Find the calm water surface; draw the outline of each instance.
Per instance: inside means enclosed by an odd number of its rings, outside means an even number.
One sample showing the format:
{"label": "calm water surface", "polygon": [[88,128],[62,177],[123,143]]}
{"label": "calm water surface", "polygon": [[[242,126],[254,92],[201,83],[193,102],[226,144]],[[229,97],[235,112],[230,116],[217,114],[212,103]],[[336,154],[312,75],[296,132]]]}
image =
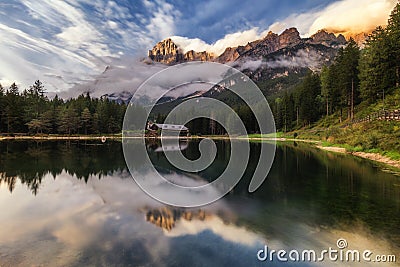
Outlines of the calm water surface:
{"label": "calm water surface", "polygon": [[[336,248],[336,241],[340,238],[346,238],[350,249],[371,250],[377,254],[395,254],[400,262],[400,177],[366,160],[320,151],[305,145],[291,143],[278,145],[275,161],[267,180],[257,192],[250,195],[247,190],[251,175],[258,158],[259,144],[252,144],[251,162],[245,177],[233,191],[221,200],[208,206],[197,209],[181,209],[165,206],[153,200],[140,190],[127,171],[120,142],[101,144],[94,142],[1,142],[0,150],[0,266],[268,266],[280,265],[277,261],[269,263],[257,261],[257,252],[266,245],[271,249],[314,249],[318,251],[331,247]],[[162,174],[179,179],[201,183],[212,181],[223,171],[229,159],[230,144],[225,142],[217,142],[218,151],[216,160],[208,170],[194,174],[182,173],[170,166],[156,144],[148,144],[149,154],[154,164]],[[199,156],[198,143],[192,142],[183,145],[184,153],[188,158],[195,159]],[[321,265],[322,263],[303,263],[295,266]],[[333,262],[326,262],[327,267]]]}

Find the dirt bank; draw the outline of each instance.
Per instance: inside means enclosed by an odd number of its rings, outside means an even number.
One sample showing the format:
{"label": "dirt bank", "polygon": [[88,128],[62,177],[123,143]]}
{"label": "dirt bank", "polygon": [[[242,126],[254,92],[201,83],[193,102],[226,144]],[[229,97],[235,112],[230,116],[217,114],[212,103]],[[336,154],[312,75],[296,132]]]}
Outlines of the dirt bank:
{"label": "dirt bank", "polygon": [[367,159],[386,164],[387,165],[400,169],[400,161],[391,159],[390,158],[377,153],[357,152],[348,152],[345,148],[335,147],[329,147],[317,146],[317,148],[327,151],[339,153],[345,153],[353,155],[359,157]]}

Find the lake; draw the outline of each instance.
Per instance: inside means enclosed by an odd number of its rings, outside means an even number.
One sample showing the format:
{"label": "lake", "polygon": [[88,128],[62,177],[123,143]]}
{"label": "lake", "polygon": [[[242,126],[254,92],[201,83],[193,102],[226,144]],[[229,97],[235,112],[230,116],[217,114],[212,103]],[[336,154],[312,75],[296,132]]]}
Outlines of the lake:
{"label": "lake", "polygon": [[[311,250],[321,251],[330,247],[337,249],[337,240],[346,239],[348,249],[370,250],[376,255],[400,255],[400,178],[397,173],[369,161],[350,156],[321,151],[306,144],[297,143],[278,143],[274,163],[266,181],[255,193],[248,193],[247,189],[258,158],[259,144],[252,142],[250,163],[243,179],[230,193],[220,200],[208,206],[192,209],[169,207],[157,202],[141,191],[127,170],[120,142],[108,141],[104,144],[86,141],[28,142],[0,142],[0,266],[255,266],[308,266],[357,265],[353,262],[344,264],[327,260],[323,262],[280,262],[276,258],[271,262],[263,262],[258,259],[257,253],[267,246],[271,250]],[[170,165],[156,142],[148,144],[149,156],[159,172],[188,181],[209,182],[216,178],[225,168],[229,159],[230,142],[216,141],[218,150],[215,162],[207,170],[196,173],[183,173]],[[182,146],[185,157],[192,159],[199,157],[198,142],[192,141]],[[363,262],[359,266],[375,265]],[[379,266],[391,266],[388,262]]]}

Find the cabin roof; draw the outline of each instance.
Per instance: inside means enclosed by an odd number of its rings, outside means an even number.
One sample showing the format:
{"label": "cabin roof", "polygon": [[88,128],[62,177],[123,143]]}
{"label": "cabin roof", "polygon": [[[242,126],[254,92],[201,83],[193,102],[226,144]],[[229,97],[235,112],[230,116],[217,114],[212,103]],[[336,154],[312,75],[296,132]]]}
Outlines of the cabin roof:
{"label": "cabin roof", "polygon": [[157,126],[158,127],[163,130],[182,131],[186,131],[189,129],[183,125],[166,124],[156,124]]}

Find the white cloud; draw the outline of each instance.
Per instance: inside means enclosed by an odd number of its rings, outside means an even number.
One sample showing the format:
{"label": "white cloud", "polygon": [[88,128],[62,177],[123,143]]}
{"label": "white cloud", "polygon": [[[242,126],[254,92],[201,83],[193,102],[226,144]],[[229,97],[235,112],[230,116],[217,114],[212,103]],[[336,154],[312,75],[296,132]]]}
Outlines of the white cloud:
{"label": "white cloud", "polygon": [[[139,14],[134,14],[123,4],[114,1],[92,0],[70,0],[60,1],[46,0],[36,1],[24,0],[16,1],[10,0],[9,3],[2,3],[0,12],[7,14],[9,8],[21,12],[14,17],[0,18],[0,69],[0,82],[7,86],[10,81],[15,81],[23,86],[27,86],[37,79],[42,79],[47,82],[49,91],[65,90],[77,83],[91,78],[95,74],[100,72],[115,58],[135,53],[145,57],[147,52],[156,42],[171,36],[184,50],[207,51],[219,55],[228,47],[235,47],[264,37],[267,33],[266,28],[254,28],[229,34],[214,43],[209,44],[198,38],[192,39],[175,35],[182,15],[175,7],[164,0],[149,1],[142,0],[144,6]],[[367,31],[378,25],[385,24],[391,10],[397,0],[365,0],[361,3],[357,0],[343,0],[334,3],[321,10],[314,9],[304,13],[291,15],[271,25],[269,29],[279,33],[290,27],[297,27],[303,36],[310,35],[322,28],[339,32],[356,31]],[[206,5],[204,10],[198,11],[207,18],[215,15],[209,12]],[[223,10],[225,5],[217,4],[214,11]],[[53,75],[45,77],[45,73]],[[83,3],[91,8],[84,7]]]}
{"label": "white cloud", "polygon": [[254,71],[262,67],[266,67],[274,69],[275,68],[295,68],[299,67],[303,68],[305,67],[313,69],[317,69],[321,68],[321,63],[324,56],[314,51],[300,50],[293,55],[289,57],[285,56],[281,56],[273,61],[251,60],[244,61],[239,64],[239,69],[242,70],[248,69]]}
{"label": "white cloud", "polygon": [[228,47],[236,47],[240,45],[245,45],[249,42],[265,37],[269,30],[277,33],[281,33],[286,29],[292,27],[296,27],[303,37],[307,37],[322,29],[330,30],[336,33],[354,33],[367,32],[373,29],[377,26],[386,24],[390,13],[397,1],[395,0],[364,0],[361,5],[359,0],[343,0],[334,3],[321,10],[314,9],[304,13],[298,14],[292,14],[286,18],[276,22],[269,26],[268,30],[262,30],[255,28],[226,35],[221,39],[212,44],[209,44],[198,38],[193,39],[180,36],[172,36],[171,38],[186,52],[190,50],[211,52],[218,56]]}
{"label": "white cloud", "polygon": [[270,26],[270,30],[278,33],[289,27],[297,27],[303,36],[309,36],[321,29],[326,29],[338,33],[344,33],[342,34],[353,33],[368,32],[372,30],[377,26],[386,24],[391,11],[393,9],[397,2],[396,0],[364,0],[361,2],[358,0],[342,0],[331,4],[322,10],[312,10],[308,12],[299,14],[293,14],[282,20],[276,22]]}
{"label": "white cloud", "polygon": [[78,3],[73,0],[65,1],[52,1],[48,0],[38,1],[32,1],[22,0],[20,8],[25,8],[29,15],[18,25],[24,25],[19,27],[14,24],[10,26],[6,20],[0,20],[0,56],[2,60],[0,64],[0,82],[7,86],[10,81],[16,81],[22,89],[32,84],[34,80],[39,79],[44,81],[48,91],[61,91],[71,87],[74,83],[78,83],[103,69],[108,57],[116,57],[117,53],[113,54],[107,44],[105,36],[92,25],[86,18]]}
{"label": "white cloud", "polygon": [[178,221],[175,227],[169,232],[165,232],[165,235],[171,237],[178,237],[188,235],[196,235],[207,230],[212,232],[227,241],[242,244],[248,246],[254,246],[262,241],[260,237],[255,233],[248,230],[244,227],[239,227],[235,225],[226,224],[221,218],[217,217],[212,217],[202,221],[200,220],[194,220],[190,221],[182,220]]}
{"label": "white cloud", "polygon": [[58,38],[62,45],[69,47],[73,51],[79,53],[81,48],[89,47],[88,52],[94,56],[111,56],[112,54],[104,43],[105,37],[90,23],[86,20],[84,12],[70,4],[64,1],[55,1],[47,0],[30,2],[25,0],[23,2],[29,9],[31,13],[38,18],[46,22],[50,19],[53,23],[61,29],[61,33],[54,35]]}
{"label": "white cloud", "polygon": [[261,38],[267,33],[265,32],[260,32],[258,28],[254,28],[249,30],[238,32],[226,35],[221,39],[212,44],[208,44],[202,40],[197,38],[191,39],[186,37],[178,36],[172,36],[171,38],[175,43],[181,47],[184,52],[192,50],[197,51],[207,51],[213,53],[217,56],[223,53],[227,47],[235,47],[241,45],[243,45]]}
{"label": "white cloud", "polygon": [[134,93],[139,86],[148,78],[152,75],[166,68],[167,66],[160,64],[148,64],[141,62],[138,59],[127,57],[119,59],[113,59],[111,65],[102,74],[95,76],[89,81],[81,83],[62,93],[61,96],[66,98],[71,97],[75,97],[80,94],[87,92],[90,92],[92,96],[99,97],[105,94],[125,92],[123,91]]}
{"label": "white cloud", "polygon": [[284,19],[285,20],[275,22],[271,25],[270,26],[268,30],[276,33],[280,33],[287,29],[291,27],[296,27],[303,36],[303,37],[307,37],[316,32],[316,31],[310,34],[309,33],[310,25],[321,15],[321,11],[314,11],[310,12],[301,14],[293,14]]}
{"label": "white cloud", "polygon": [[[56,1],[48,0],[38,1],[20,0],[17,9],[26,11],[27,17],[15,19],[16,24],[9,20],[0,19],[0,54],[1,58],[0,67],[0,82],[7,87],[11,81],[16,81],[23,88],[29,86],[34,80],[39,79],[43,80],[49,91],[61,91],[71,88],[76,84],[89,79],[102,71],[114,59],[130,53],[137,53],[144,56],[150,47],[161,38],[174,34],[174,23],[179,14],[171,5],[162,1],[153,2],[143,13],[138,23],[131,19],[135,16],[127,7],[114,1],[90,0],[76,0]],[[91,6],[89,10],[93,13],[88,14],[88,8],[83,6],[83,4]]]}
{"label": "white cloud", "polygon": [[88,58],[58,46],[52,44],[45,40],[39,38],[35,38],[21,30],[9,27],[0,23],[0,38],[2,41],[0,44],[0,75],[0,82],[5,86],[9,85],[11,81],[16,82],[21,85],[21,89],[33,83],[34,80],[40,79],[45,81],[45,85],[50,87],[53,91],[65,89],[66,86],[70,86],[66,82],[59,79],[45,78],[44,73],[52,72],[60,76],[65,76],[66,80],[73,81],[78,79],[75,77],[84,77],[91,73],[96,67],[96,64]]}
{"label": "white cloud", "polygon": [[157,40],[161,40],[174,34],[175,30],[175,21],[180,17],[181,13],[173,8],[175,7],[166,2],[160,0],[156,2],[157,4],[144,0],[144,4],[148,9],[152,15],[146,28],[150,36]]}
{"label": "white cloud", "polygon": [[109,27],[114,30],[118,29],[118,23],[117,23],[114,21],[110,20],[107,22]]}
{"label": "white cloud", "polygon": [[367,32],[379,25],[387,25],[387,20],[392,10],[398,1],[394,0],[363,0],[362,2],[355,0],[346,0],[334,3],[326,8],[318,18],[313,23],[310,27],[309,33],[313,33],[320,29],[324,28],[339,32],[347,33],[348,32]]}

